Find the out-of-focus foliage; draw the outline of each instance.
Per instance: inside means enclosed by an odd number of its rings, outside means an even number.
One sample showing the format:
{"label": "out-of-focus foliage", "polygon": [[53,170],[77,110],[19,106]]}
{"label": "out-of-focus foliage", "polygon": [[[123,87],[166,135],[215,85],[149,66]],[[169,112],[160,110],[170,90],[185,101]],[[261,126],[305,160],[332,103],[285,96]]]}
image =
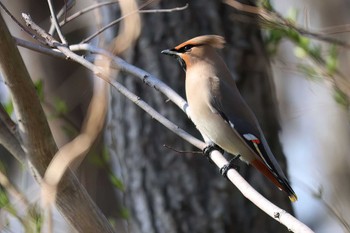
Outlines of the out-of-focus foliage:
{"label": "out-of-focus foliage", "polygon": [[[332,81],[335,101],[346,108],[349,108],[350,104],[349,98],[350,93],[346,93],[337,85],[335,81],[337,77],[341,76],[338,65],[339,64],[338,57],[338,46],[334,44],[329,43],[325,45],[321,45],[321,42],[314,40],[314,35],[309,37],[307,34],[300,32],[299,28],[296,24],[296,20],[298,16],[298,11],[295,9],[289,9],[287,16],[283,20],[284,23],[280,23],[262,22],[266,29],[265,37],[266,47],[269,53],[273,55],[278,51],[279,44],[284,40],[288,40],[294,44],[294,55],[301,61],[297,66],[301,72],[305,73],[305,76],[313,79],[314,80],[320,81],[324,79]],[[269,0],[265,0],[261,2],[261,6],[272,14],[276,13]],[[279,14],[276,18],[280,18]]]}

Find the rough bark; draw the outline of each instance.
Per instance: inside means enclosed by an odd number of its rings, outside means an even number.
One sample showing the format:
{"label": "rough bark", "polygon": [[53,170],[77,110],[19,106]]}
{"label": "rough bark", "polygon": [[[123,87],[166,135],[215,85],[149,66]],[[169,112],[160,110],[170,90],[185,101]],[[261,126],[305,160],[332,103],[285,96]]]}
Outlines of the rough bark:
{"label": "rough bark", "polygon": [[[218,170],[202,156],[191,154],[180,154],[164,148],[163,143],[178,149],[194,150],[187,144],[154,121],[135,105],[117,93],[113,92],[106,136],[115,172],[124,181],[125,191],[116,191],[130,213],[127,226],[130,232],[145,232],[149,233],[166,232],[280,232],[288,231],[247,201],[232,185],[219,175]],[[285,164],[277,135],[279,130],[273,85],[270,78],[268,61],[266,58],[259,30],[253,20],[248,24],[236,21],[237,12],[217,1],[207,1],[193,0],[186,11],[163,14],[148,14],[143,16],[143,32],[137,44],[128,54],[128,61],[158,76],[183,95],[184,91],[184,73],[175,61],[159,54],[161,50],[175,45],[194,36],[205,34],[219,34],[225,36],[228,43],[223,52],[224,58],[235,77],[243,94],[256,113],[264,129],[268,140],[280,163]],[[118,78],[131,90],[147,101],[163,114],[184,128],[195,134],[199,135],[192,123],[178,110],[163,97],[137,80],[121,74]],[[291,210],[288,198],[259,174],[245,164],[241,164],[241,173],[261,192],[283,208]],[[152,6],[167,8],[184,5],[186,1],[171,1]]]}

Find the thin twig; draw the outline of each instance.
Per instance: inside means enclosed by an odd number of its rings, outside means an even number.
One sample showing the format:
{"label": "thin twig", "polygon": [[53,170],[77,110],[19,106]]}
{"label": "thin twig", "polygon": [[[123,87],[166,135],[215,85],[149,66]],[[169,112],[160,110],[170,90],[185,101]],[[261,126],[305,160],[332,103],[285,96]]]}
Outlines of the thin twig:
{"label": "thin twig", "polygon": [[54,8],[52,4],[51,0],[47,0],[51,16],[51,19],[55,27],[60,39],[63,44],[67,44],[67,42],[62,32],[59,24],[58,21]]}
{"label": "thin twig", "polygon": [[147,10],[140,10],[154,0],[151,0],[140,6],[138,10],[131,12],[130,13],[119,18],[111,22],[96,32],[80,42],[81,44],[86,43],[90,41],[98,35],[109,28],[115,25],[125,18],[133,14],[138,13],[157,13],[178,11],[186,9],[188,6],[188,4],[182,7],[178,7],[169,9],[165,9]]}
{"label": "thin twig", "polygon": [[345,25],[340,25],[328,27],[323,28],[319,30],[318,30],[321,34],[328,35],[338,34],[342,33],[346,33],[350,32],[350,24],[343,24]]}
{"label": "thin twig", "polygon": [[[108,2],[98,3],[94,5],[92,5],[75,13],[70,16],[67,17],[65,21],[61,21],[60,24],[61,27],[65,25],[76,18],[95,9],[99,8],[103,6],[115,4],[119,2],[120,1],[112,1]],[[156,9],[144,10],[140,10],[139,13],[164,13],[185,10],[187,7],[188,9],[188,3],[184,5],[186,6],[181,7],[177,7],[168,9]],[[110,26],[112,26],[120,21],[119,19],[117,22],[112,21],[114,22],[114,24]],[[51,34],[53,33],[48,33]]]}
{"label": "thin twig", "polygon": [[176,149],[168,145],[164,144],[163,147],[164,147],[171,150],[176,152],[180,154],[203,154],[203,152],[201,151],[185,151]]}
{"label": "thin twig", "polygon": [[263,20],[274,25],[278,27],[284,26],[292,29],[296,31],[302,35],[307,36],[312,38],[341,46],[346,48],[350,48],[350,43],[345,42],[334,38],[329,37],[323,34],[311,31],[297,26],[289,20],[283,18],[281,15],[274,11],[269,11],[263,8],[254,6],[247,5],[239,2],[235,0],[223,0],[223,2],[238,10],[260,16]]}
{"label": "thin twig", "polygon": [[0,169],[0,182],[1,186],[5,188],[6,191],[22,204],[25,209],[28,209],[29,205],[29,201],[26,198],[10,181],[7,177],[5,173],[3,173]]}
{"label": "thin twig", "polygon": [[300,179],[297,179],[298,185],[302,187],[305,191],[309,193],[322,204],[323,204],[325,208],[326,208],[330,215],[334,215],[333,216],[336,220],[340,222],[341,225],[345,228],[348,233],[350,233],[350,225],[348,221],[344,218],[344,214],[338,213],[340,212],[336,210],[335,207],[325,200],[322,189],[322,185],[318,188],[317,189],[310,187],[310,185]]}
{"label": "thin twig", "polygon": [[140,10],[139,13],[168,13],[177,11],[181,11],[187,9],[189,5],[187,2],[184,6],[180,7],[176,7],[168,9],[154,9],[144,10]]}
{"label": "thin twig", "polygon": [[[66,21],[61,21],[60,24],[61,27],[65,25],[71,21],[78,17],[95,9],[97,9],[103,6],[112,5],[112,4],[116,4],[120,1],[111,1],[109,2],[104,2],[95,4],[90,6],[75,13],[69,16],[64,20]],[[53,33],[48,33],[51,34]]]}
{"label": "thin twig", "polygon": [[[57,15],[57,19],[60,19],[64,14],[64,19],[60,23],[61,28],[63,23],[64,25],[67,21],[67,17],[66,15],[69,10],[74,6],[75,2],[75,0],[69,0],[67,3],[66,0],[64,5],[61,9]],[[49,30],[49,34],[52,35],[55,31],[55,24],[54,26],[53,21],[51,21],[50,29]]]}
{"label": "thin twig", "polygon": [[18,25],[21,29],[22,30],[28,34],[28,35],[34,39],[38,40],[39,42],[44,44],[44,41],[40,38],[39,38],[35,35],[26,27],[19,22],[14,16],[5,6],[0,0],[0,6],[5,12],[12,20],[14,23]]}
{"label": "thin twig", "polygon": [[112,26],[116,24],[125,18],[133,14],[138,13],[139,10],[145,7],[154,1],[155,0],[148,0],[137,9],[121,16],[121,17],[114,21],[113,21],[107,25],[91,35],[85,39],[80,42],[80,44],[86,43],[90,41],[101,33],[106,30]]}

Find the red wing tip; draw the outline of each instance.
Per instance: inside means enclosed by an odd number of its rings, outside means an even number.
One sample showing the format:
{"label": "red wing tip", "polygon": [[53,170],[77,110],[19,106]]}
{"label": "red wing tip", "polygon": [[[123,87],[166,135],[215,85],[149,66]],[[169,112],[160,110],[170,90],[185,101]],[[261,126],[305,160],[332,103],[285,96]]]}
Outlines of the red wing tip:
{"label": "red wing tip", "polygon": [[278,180],[268,168],[261,160],[255,159],[252,162],[251,160],[251,164],[256,168],[270,180],[280,189],[286,192],[288,195],[291,202],[296,202],[298,198],[297,197],[297,196],[289,185],[287,181],[286,180],[283,182]]}

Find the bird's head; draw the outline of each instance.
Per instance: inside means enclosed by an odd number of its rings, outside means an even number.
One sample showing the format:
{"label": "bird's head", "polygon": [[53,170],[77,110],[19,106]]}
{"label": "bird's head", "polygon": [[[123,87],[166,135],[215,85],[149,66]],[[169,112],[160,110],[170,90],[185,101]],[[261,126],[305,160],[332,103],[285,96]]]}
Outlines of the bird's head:
{"label": "bird's head", "polygon": [[223,48],[225,43],[225,39],[221,36],[215,35],[204,35],[202,36],[198,36],[180,44],[172,49],[164,50],[160,53],[176,57],[183,69],[186,71],[186,68],[191,67],[196,61],[207,59],[211,51],[216,48],[219,49]]}

